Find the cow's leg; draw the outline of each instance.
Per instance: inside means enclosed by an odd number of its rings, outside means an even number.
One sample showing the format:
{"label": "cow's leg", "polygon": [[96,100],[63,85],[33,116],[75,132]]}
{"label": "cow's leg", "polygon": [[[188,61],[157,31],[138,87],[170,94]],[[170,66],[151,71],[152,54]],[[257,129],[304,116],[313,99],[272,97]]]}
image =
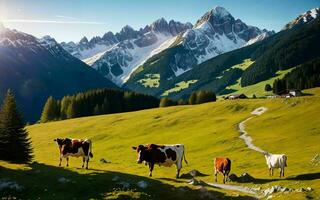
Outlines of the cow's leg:
{"label": "cow's leg", "polygon": [[85,159],[85,157],[83,157],[83,161],[82,168],[84,167]]}
{"label": "cow's leg", "polygon": [[223,182],[225,185],[225,173],[223,171]]}
{"label": "cow's leg", "polygon": [[86,156],[86,169],[88,169],[89,156]]}
{"label": "cow's leg", "polygon": [[271,168],[271,176],[273,176],[273,168]]}
{"label": "cow's leg", "polygon": [[66,157],[66,162],[67,162],[66,166],[68,167],[69,165],[68,161],[69,163],[69,159],[70,158]]}
{"label": "cow's leg", "polygon": [[282,177],[284,177],[284,173],[285,169],[283,166],[282,171]]}
{"label": "cow's leg", "polygon": [[179,177],[180,171],[182,167],[182,162],[176,164],[177,170],[176,178],[178,179]]}
{"label": "cow's leg", "polygon": [[269,176],[271,176],[271,168],[269,168]]}
{"label": "cow's leg", "polygon": [[215,182],[217,182],[217,170],[215,168],[214,174],[215,178]]}
{"label": "cow's leg", "polygon": [[278,171],[280,171],[279,175],[280,179],[282,174],[282,169],[280,167],[280,170]]}
{"label": "cow's leg", "polygon": [[150,169],[149,177],[152,177],[152,172],[154,167],[154,163],[148,163],[149,165],[149,171]]}
{"label": "cow's leg", "polygon": [[62,159],[61,155],[60,157],[59,168],[61,165]]}
{"label": "cow's leg", "polygon": [[224,181],[228,182],[229,180],[229,175],[230,171],[226,171],[226,180]]}

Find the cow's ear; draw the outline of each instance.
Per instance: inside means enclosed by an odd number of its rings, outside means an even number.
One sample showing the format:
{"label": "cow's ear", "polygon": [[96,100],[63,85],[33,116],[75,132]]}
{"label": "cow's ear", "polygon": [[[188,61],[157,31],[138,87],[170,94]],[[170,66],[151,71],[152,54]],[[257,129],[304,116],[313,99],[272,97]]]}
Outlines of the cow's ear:
{"label": "cow's ear", "polygon": [[58,140],[56,139],[52,140],[56,142]]}
{"label": "cow's ear", "polygon": [[138,148],[136,147],[132,147],[133,150],[136,150]]}

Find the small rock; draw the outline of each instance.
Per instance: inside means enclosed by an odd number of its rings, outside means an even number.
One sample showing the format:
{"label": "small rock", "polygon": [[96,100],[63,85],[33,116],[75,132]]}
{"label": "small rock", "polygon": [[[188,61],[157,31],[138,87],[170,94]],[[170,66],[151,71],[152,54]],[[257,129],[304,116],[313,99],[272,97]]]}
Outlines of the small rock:
{"label": "small rock", "polygon": [[307,191],[311,191],[314,190],[310,187],[307,187],[306,189]]}
{"label": "small rock", "polygon": [[110,163],[110,162],[103,158],[101,158],[100,161],[100,163],[105,164]]}
{"label": "small rock", "polygon": [[200,186],[206,185],[206,183],[200,180],[198,180],[194,178],[192,178],[188,183],[195,186],[198,185],[202,185]]}
{"label": "small rock", "polygon": [[144,181],[139,181],[137,184],[137,186],[143,189],[147,188],[148,186],[148,184]]}
{"label": "small rock", "polygon": [[249,174],[245,172],[245,173],[242,174],[238,177],[239,181],[239,182],[244,183],[251,182],[255,180],[255,178],[250,175]]}
{"label": "small rock", "polygon": [[198,177],[209,176],[206,174],[204,174],[197,170],[194,169],[192,170],[187,173],[181,175],[180,178],[189,179],[193,178],[194,177]]}
{"label": "small rock", "polygon": [[303,188],[299,188],[299,189],[294,190],[297,192],[302,192],[307,191]]}
{"label": "small rock", "polygon": [[265,189],[263,193],[264,193],[264,196],[268,196],[269,195],[277,192],[288,193],[294,191],[292,188],[288,188],[281,186],[275,185],[277,186],[273,186],[267,189]]}

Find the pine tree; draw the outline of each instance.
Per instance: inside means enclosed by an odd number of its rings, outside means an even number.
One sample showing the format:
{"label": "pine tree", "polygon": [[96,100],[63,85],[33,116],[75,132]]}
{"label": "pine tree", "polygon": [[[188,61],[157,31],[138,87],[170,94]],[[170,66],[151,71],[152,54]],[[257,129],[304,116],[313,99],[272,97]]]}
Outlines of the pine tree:
{"label": "pine tree", "polygon": [[197,93],[195,92],[194,92],[190,95],[189,100],[189,104],[192,105],[196,104],[197,97]]}
{"label": "pine tree", "polygon": [[13,93],[9,90],[8,90],[2,106],[0,112],[0,160],[5,160],[18,163],[26,163],[31,161],[33,157],[32,152],[31,142],[29,138],[21,115],[17,108]]}
{"label": "pine tree", "polygon": [[171,100],[168,98],[162,98],[160,101],[159,107],[167,107],[175,105],[175,103]]}
{"label": "pine tree", "polygon": [[44,107],[41,115],[40,122],[43,123],[50,121],[56,120],[60,118],[59,116],[60,114],[60,107],[57,101],[51,96],[47,99],[47,101]]}
{"label": "pine tree", "polygon": [[272,91],[272,88],[270,84],[266,84],[265,87],[265,91]]}

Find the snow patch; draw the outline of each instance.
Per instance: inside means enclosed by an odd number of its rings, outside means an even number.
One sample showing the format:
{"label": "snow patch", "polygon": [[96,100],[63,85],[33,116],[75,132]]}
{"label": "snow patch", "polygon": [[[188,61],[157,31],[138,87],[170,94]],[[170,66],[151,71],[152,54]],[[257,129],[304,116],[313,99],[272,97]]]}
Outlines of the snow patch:
{"label": "snow patch", "polygon": [[99,53],[98,53],[91,57],[84,59],[81,60],[90,66],[92,66],[94,63],[95,62],[101,58],[106,51],[104,51]]}

